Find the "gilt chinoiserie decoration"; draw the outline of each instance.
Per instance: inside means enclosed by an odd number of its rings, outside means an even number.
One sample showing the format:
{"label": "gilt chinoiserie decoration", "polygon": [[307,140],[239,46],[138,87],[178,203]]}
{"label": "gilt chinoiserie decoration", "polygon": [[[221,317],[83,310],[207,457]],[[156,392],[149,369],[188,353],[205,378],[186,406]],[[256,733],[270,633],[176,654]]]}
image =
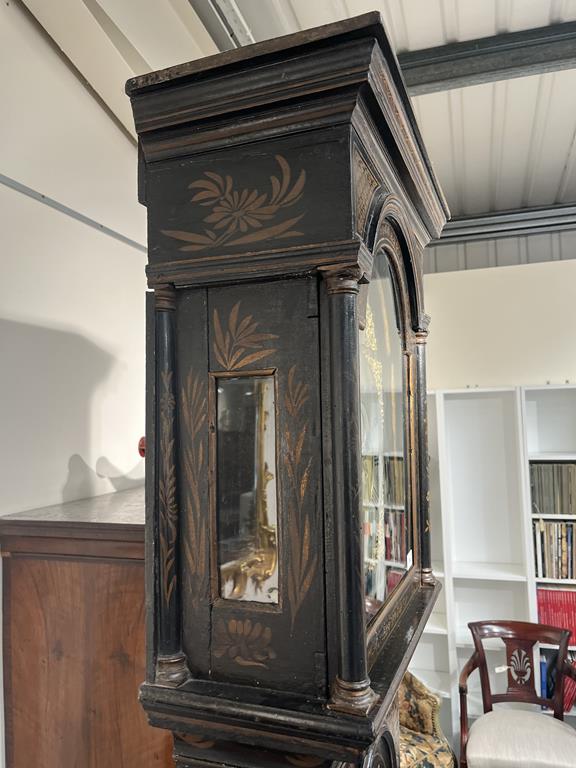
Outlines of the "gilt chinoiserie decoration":
{"label": "gilt chinoiserie decoration", "polygon": [[431,570],[428,513],[425,353],[428,320],[422,302],[422,252],[441,231],[448,212],[429,163],[395,59],[377,14],[368,15],[141,76],[127,82],[140,146],[139,195],[148,212],[147,397],[147,677],[139,694],[151,724],[173,732],[176,765],[298,766],[312,768],[334,762],[396,766],[397,689],[436,598],[438,587]]}

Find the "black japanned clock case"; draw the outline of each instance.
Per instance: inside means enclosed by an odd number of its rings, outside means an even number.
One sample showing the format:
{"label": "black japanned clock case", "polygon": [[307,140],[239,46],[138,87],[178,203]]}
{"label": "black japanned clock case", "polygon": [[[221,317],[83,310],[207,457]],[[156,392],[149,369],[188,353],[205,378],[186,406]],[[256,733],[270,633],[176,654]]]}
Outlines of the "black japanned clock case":
{"label": "black japanned clock case", "polygon": [[[213,763],[318,765],[325,761],[360,762],[377,758],[395,765],[395,692],[435,600],[438,587],[431,571],[427,490],[425,347],[428,320],[422,302],[422,249],[439,235],[448,211],[426,155],[398,67],[377,13],[136,77],[127,83],[139,139],[139,197],[148,210],[147,421],[147,562],[148,666],[140,697],[152,724],[174,731],[178,766]],[[369,622],[365,613],[359,375],[359,347],[375,258],[387,260],[393,285],[403,363],[402,398],[407,511],[412,559],[403,578]]]}

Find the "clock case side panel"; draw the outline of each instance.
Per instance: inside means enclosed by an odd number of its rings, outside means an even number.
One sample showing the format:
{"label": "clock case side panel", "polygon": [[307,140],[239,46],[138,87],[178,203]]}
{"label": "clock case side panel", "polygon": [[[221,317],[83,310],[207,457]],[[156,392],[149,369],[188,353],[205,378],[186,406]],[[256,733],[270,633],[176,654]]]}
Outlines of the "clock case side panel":
{"label": "clock case side panel", "polygon": [[[322,698],[327,696],[322,496],[317,277],[219,287],[177,289],[176,316],[178,447],[176,463],[180,503],[179,528],[183,648],[193,680],[212,680],[216,686],[236,683]],[[217,533],[214,494],[210,492],[210,481],[216,479],[215,424],[215,384],[220,376],[260,374],[264,368],[276,378],[276,414],[279,527],[280,597],[278,606],[227,599],[220,597],[216,547]],[[233,312],[238,324],[257,324],[255,347],[235,346],[237,371],[226,369],[230,359],[224,359],[215,323],[228,335]]]}

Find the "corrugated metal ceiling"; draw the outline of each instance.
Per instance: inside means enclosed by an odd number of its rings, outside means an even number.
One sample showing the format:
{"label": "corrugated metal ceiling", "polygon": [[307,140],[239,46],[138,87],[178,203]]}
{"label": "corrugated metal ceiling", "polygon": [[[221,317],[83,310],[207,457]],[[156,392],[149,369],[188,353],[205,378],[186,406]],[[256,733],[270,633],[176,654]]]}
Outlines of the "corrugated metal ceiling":
{"label": "corrugated metal ceiling", "polygon": [[[459,216],[531,206],[570,202],[576,200],[576,70],[567,70],[412,97],[415,111],[428,151],[445,193],[453,216]],[[286,0],[264,4],[259,0],[237,0],[237,4],[257,40],[306,28],[375,9],[380,10],[389,35],[397,53],[542,26],[576,19],[576,0],[426,0]]]}
{"label": "corrugated metal ceiling", "polygon": [[[415,110],[430,155],[454,216],[576,201],[576,69],[490,83],[412,97]],[[126,127],[132,130],[129,106],[123,93],[124,81],[139,69],[156,69],[211,53],[216,46],[193,8],[197,0],[61,0],[51,4],[40,0],[22,0]],[[576,20],[576,0],[236,0],[235,5],[243,17],[248,33],[257,41],[369,11],[379,10],[397,53]],[[234,11],[233,0],[216,0],[224,10]]]}

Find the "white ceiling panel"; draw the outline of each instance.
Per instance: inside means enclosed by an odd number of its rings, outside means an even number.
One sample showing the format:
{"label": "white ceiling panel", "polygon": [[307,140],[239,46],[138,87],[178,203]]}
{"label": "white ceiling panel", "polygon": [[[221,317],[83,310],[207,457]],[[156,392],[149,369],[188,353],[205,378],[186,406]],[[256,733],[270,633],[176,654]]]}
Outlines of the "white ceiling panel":
{"label": "white ceiling panel", "polygon": [[44,28],[75,66],[79,69],[90,84],[128,130],[133,133],[133,122],[129,103],[124,93],[124,83],[135,74],[85,5],[81,0],[58,0],[58,2],[46,2],[46,0],[24,0],[25,4]]}
{"label": "white ceiling panel", "polygon": [[303,28],[301,23],[291,3],[284,0],[267,0],[266,4],[258,0],[237,0],[237,5],[250,28],[255,41],[260,41],[268,39],[272,36],[280,36],[296,32]]}
{"label": "white ceiling panel", "polygon": [[11,75],[2,79],[1,92],[2,116],[0,123],[0,172],[22,184],[35,190],[139,243],[145,243],[146,224],[144,208],[137,202],[137,173],[135,148],[82,86],[19,6],[12,4],[0,6],[0,70]]}
{"label": "white ceiling panel", "polygon": [[292,6],[295,15],[299,23],[301,29],[305,29],[340,20],[347,18],[355,13],[351,13],[348,7],[348,3],[343,0],[315,0],[312,2],[309,0],[289,0],[284,4]]}
{"label": "white ceiling panel", "polygon": [[216,52],[216,47],[187,0],[50,0],[22,0],[48,33],[127,129],[133,134],[133,122],[129,101],[124,92],[125,81],[137,74],[189,60]]}
{"label": "white ceiling panel", "polygon": [[[190,4],[186,2],[172,2],[168,0],[84,0],[85,3],[99,5],[108,18],[135,48],[147,63],[147,71],[164,68],[218,52],[216,46],[202,26]],[[183,11],[188,15],[190,22],[188,26],[184,23]]]}
{"label": "white ceiling panel", "polygon": [[554,73],[547,76],[551,81],[549,87],[551,96],[541,105],[542,115],[542,133],[541,142],[537,153],[530,161],[530,184],[526,191],[526,205],[541,205],[559,201],[563,173],[574,150],[574,137],[576,110],[576,73],[573,69]]}

